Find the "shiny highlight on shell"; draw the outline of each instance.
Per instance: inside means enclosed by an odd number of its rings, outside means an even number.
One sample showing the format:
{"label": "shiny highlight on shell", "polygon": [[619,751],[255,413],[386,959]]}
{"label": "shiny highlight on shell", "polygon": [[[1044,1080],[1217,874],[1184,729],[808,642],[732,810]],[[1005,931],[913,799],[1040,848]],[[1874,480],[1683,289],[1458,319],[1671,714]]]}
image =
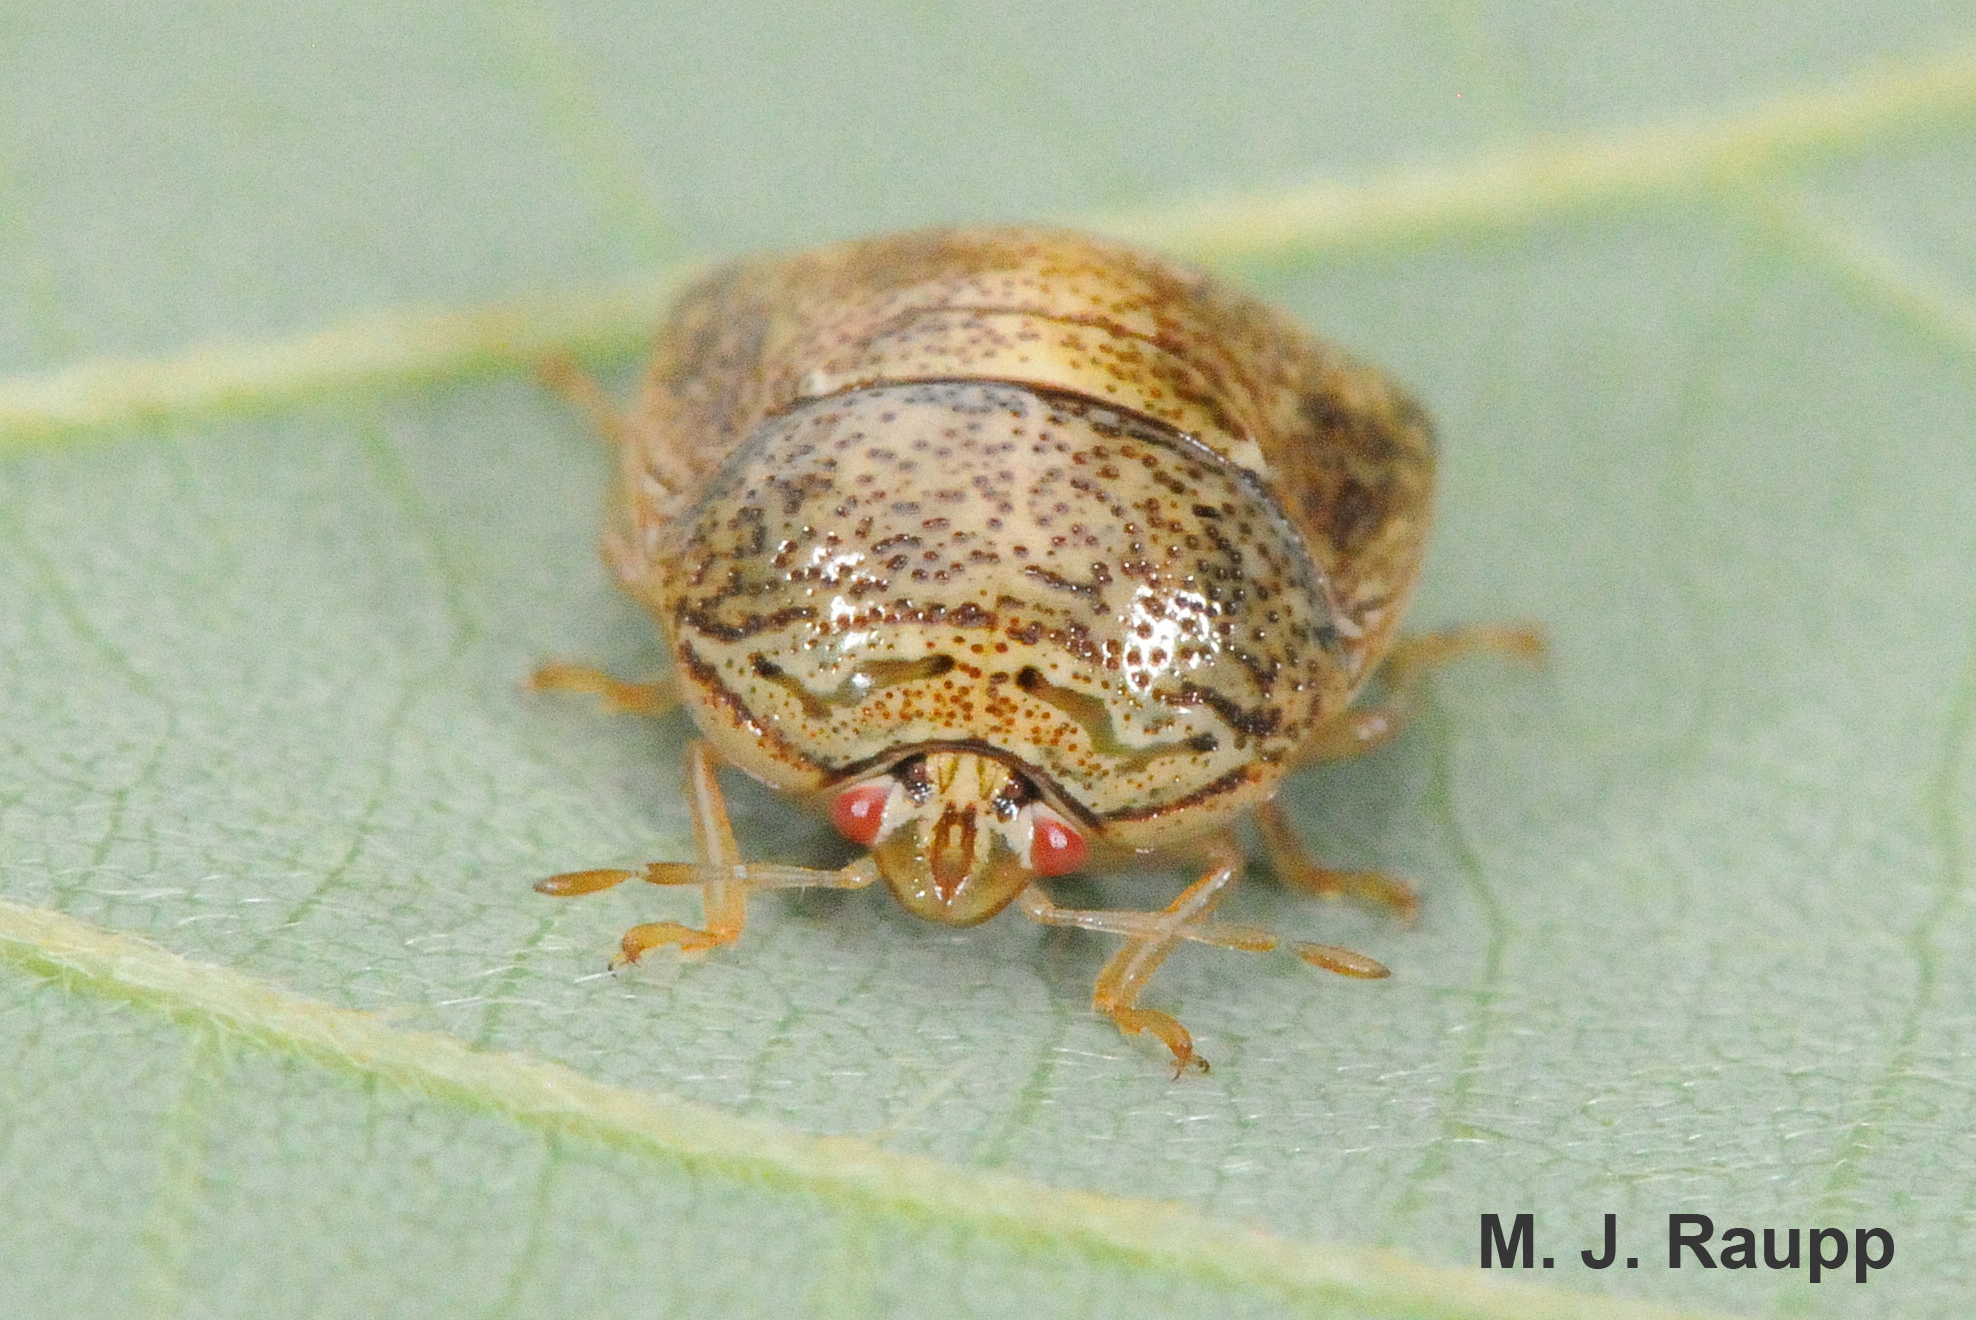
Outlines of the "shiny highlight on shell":
{"label": "shiny highlight on shell", "polygon": [[[1137,998],[1162,961],[1187,940],[1257,953],[1278,946],[1273,933],[1211,918],[1244,867],[1233,823],[1250,812],[1277,877],[1317,895],[1353,894],[1411,914],[1412,889],[1378,873],[1332,871],[1310,862],[1273,795],[1297,764],[1368,751],[1401,726],[1422,673],[1476,646],[1536,653],[1533,631],[1479,628],[1397,641],[1394,632],[1415,585],[1430,519],[1436,449],[1424,412],[1396,385],[1252,297],[1186,267],[1098,238],[1038,228],[932,230],[735,263],[689,290],[662,328],[636,411],[617,419],[594,386],[565,368],[562,381],[618,444],[620,467],[604,551],[618,578],[657,620],[675,669],[670,682],[632,685],[579,665],[545,666],[536,686],[595,693],[616,708],[657,714],[683,703],[702,735],[687,746],[687,786],[702,860],[560,874],[536,886],[550,895],[588,894],[632,878],[701,888],[705,927],[653,922],[626,931],[616,966],[664,945],[704,950],[739,938],[751,891],[884,882],[909,912],[954,926],[975,925],[1012,905],[1033,920],[1124,939],[1097,977],[1092,1004],[1128,1035],[1151,1034],[1182,1069],[1204,1066],[1185,1027]],[[722,762],[795,796],[868,852],[837,872],[742,860],[714,771]],[[1059,908],[1042,882],[1085,867],[1163,854],[1206,866],[1166,907],[1146,912]],[[1385,976],[1375,961],[1329,945],[1299,944],[1305,962],[1349,977]],[[1388,702],[1365,711],[1350,704],[1382,662]]]}
{"label": "shiny highlight on shell", "polygon": [[1105,843],[1128,850],[1159,847],[1211,831],[1270,796],[1312,732],[1342,712],[1378,662],[1415,582],[1430,514],[1434,448],[1425,413],[1383,376],[1318,340],[1261,302],[1198,273],[1113,243],[1049,230],[930,231],[730,266],[687,294],[662,333],[625,453],[611,563],[660,620],[692,715],[724,759],[781,790],[820,791],[924,748],[967,745],[1010,760]]}

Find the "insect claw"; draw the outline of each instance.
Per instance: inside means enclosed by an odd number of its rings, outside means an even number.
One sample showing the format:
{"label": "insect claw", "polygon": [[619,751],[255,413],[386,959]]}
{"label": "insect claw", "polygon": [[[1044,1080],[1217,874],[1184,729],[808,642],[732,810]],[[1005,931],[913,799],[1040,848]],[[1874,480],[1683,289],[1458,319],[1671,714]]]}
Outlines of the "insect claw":
{"label": "insect claw", "polygon": [[610,965],[612,972],[638,963],[645,954],[657,948],[673,944],[684,954],[696,954],[732,941],[740,933],[704,930],[673,922],[643,923],[627,930],[622,937],[620,952],[612,958]]}
{"label": "insect claw", "polygon": [[1146,1009],[1125,1003],[1101,1003],[1096,1006],[1114,1021],[1122,1033],[1131,1036],[1143,1033],[1152,1035],[1172,1053],[1176,1080],[1190,1069],[1205,1073],[1209,1070],[1208,1062],[1194,1050],[1191,1034],[1175,1017],[1159,1010]]}

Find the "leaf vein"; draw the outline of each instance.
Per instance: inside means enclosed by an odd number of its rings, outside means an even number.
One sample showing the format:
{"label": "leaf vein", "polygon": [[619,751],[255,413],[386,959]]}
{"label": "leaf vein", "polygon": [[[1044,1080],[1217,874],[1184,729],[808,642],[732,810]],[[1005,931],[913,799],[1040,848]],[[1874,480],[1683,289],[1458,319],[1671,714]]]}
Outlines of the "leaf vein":
{"label": "leaf vein", "polygon": [[[1813,158],[1835,156],[1901,132],[1976,113],[1976,48],[1888,65],[1823,90],[1786,93],[1741,110],[1680,119],[1619,133],[1551,138],[1451,165],[1406,168],[1360,183],[1321,180],[1303,187],[1083,217],[1080,223],[1215,265],[1275,260],[1327,250],[1415,241],[1438,234],[1525,226],[1564,214],[1704,194]],[[212,342],[159,358],[91,358],[50,373],[0,379],[0,450],[62,433],[128,425],[188,414],[268,410],[333,389],[477,377],[528,366],[549,353],[634,351],[673,294],[704,263],[682,262],[615,284],[460,309],[398,309],[345,320],[286,340]]]}
{"label": "leaf vein", "polygon": [[1578,1317],[1645,1320],[1677,1313],[1630,1300],[1495,1283],[1472,1270],[1429,1267],[1380,1250],[1286,1242],[1211,1220],[1171,1205],[1048,1188],[1003,1174],[959,1169],[848,1138],[811,1136],[732,1116],[689,1102],[608,1085],[559,1064],[518,1055],[481,1052],[445,1035],[395,1028],[373,1014],[327,1006],[231,969],[196,963],[139,938],[103,929],[57,912],[0,901],[0,960],[58,982],[70,991],[143,1008],[355,1077],[364,1085],[392,1084],[434,1100],[502,1115],[538,1130],[656,1155],[685,1169],[823,1196],[844,1212],[939,1219],[965,1232],[1077,1250],[1092,1256],[1294,1298],[1306,1306],[1350,1306],[1380,1314],[1494,1320]]}

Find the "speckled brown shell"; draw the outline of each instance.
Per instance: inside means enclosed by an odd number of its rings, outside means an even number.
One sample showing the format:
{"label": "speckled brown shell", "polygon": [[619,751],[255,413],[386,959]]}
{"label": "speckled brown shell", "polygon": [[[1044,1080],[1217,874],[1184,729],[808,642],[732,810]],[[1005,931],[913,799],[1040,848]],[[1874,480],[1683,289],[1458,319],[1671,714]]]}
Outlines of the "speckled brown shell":
{"label": "speckled brown shell", "polygon": [[1161,258],[1081,235],[1027,228],[919,232],[733,265],[685,294],[662,331],[622,462],[621,522],[607,542],[617,572],[661,622],[691,714],[725,759],[778,788],[817,790],[931,746],[969,745],[1011,760],[1100,838],[1126,848],[1160,847],[1217,827],[1271,794],[1302,743],[1343,709],[1382,656],[1416,578],[1431,507],[1433,445],[1426,417],[1400,389],[1249,296]]}

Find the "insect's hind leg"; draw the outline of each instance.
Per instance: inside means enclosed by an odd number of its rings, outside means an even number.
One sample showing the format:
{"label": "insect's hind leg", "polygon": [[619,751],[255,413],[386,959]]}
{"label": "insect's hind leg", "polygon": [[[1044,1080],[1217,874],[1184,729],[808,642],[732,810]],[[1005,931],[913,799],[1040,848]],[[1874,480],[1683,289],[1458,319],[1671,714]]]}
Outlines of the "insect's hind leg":
{"label": "insect's hind leg", "polygon": [[1418,712],[1426,679],[1436,670],[1456,660],[1478,652],[1495,651],[1519,660],[1534,662],[1545,656],[1546,644],[1540,631],[1527,625],[1471,625],[1398,639],[1377,671],[1386,697],[1379,705],[1347,710],[1317,730],[1296,754],[1296,765],[1351,758],[1375,750],[1396,736]]}
{"label": "insect's hind leg", "polygon": [[[1418,712],[1426,679],[1438,668],[1476,652],[1493,651],[1531,662],[1543,657],[1545,641],[1535,628],[1519,625],[1475,625],[1403,638],[1396,643],[1378,671],[1387,695],[1379,705],[1345,711],[1314,734],[1297,752],[1297,765],[1354,757],[1376,749],[1395,737]],[[1419,902],[1411,884],[1379,872],[1334,870],[1314,861],[1277,803],[1268,803],[1257,809],[1256,817],[1268,862],[1279,879],[1292,886],[1324,898],[1350,897],[1389,909],[1408,921],[1418,917]]]}
{"label": "insect's hind leg", "polygon": [[534,373],[538,382],[587,419],[600,440],[616,452],[621,452],[634,438],[634,425],[594,377],[566,353],[554,353],[537,361]]}
{"label": "insect's hind leg", "polygon": [[657,482],[662,489],[675,493],[686,487],[694,466],[689,455],[675,453],[670,445],[662,442],[669,432],[639,411],[624,412],[592,375],[567,354],[556,352],[537,361],[534,374],[540,383],[585,417],[598,438],[628,466],[624,474],[628,482],[640,476]]}

